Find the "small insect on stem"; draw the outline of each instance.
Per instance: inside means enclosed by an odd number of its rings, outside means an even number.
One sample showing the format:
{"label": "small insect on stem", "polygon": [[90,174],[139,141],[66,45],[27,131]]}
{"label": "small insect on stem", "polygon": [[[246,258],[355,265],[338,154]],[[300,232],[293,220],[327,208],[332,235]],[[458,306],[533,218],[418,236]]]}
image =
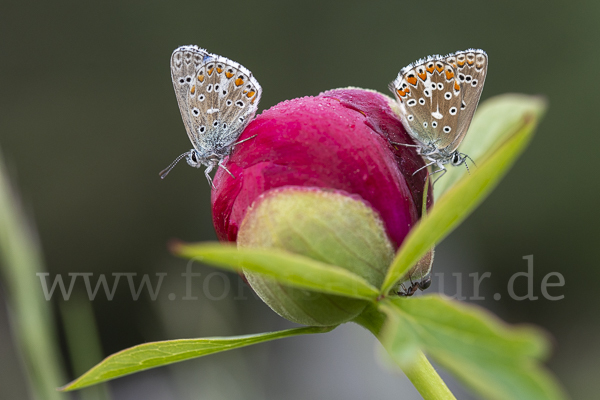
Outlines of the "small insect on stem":
{"label": "small insect on stem", "polygon": [[428,288],[431,284],[431,277],[427,275],[427,277],[417,282],[413,282],[409,277],[411,284],[407,289],[402,283],[401,285],[402,291],[398,291],[398,295],[402,297],[409,297],[414,295],[418,289],[422,291]]}

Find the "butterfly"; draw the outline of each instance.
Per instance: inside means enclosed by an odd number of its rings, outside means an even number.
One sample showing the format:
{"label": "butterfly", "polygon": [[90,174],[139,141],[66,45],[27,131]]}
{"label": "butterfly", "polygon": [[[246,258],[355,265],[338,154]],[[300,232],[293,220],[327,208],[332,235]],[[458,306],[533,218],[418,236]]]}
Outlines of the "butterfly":
{"label": "butterfly", "polygon": [[262,88],[249,70],[228,58],[209,53],[205,50],[193,45],[178,47],[172,54],[170,63],[172,80],[178,104],[185,127],[193,148],[177,157],[167,168],[159,173],[162,180],[184,156],[189,165],[196,168],[206,166],[205,175],[210,185],[215,188],[209,173],[216,167],[220,167],[233,176],[224,164],[224,160],[231,152],[234,146],[250,139],[237,141],[239,137],[256,113],[262,92]]}
{"label": "butterfly", "polygon": [[477,49],[469,49],[444,56],[434,55],[421,59],[402,68],[396,79],[389,86],[395,97],[399,106],[401,120],[405,128],[417,144],[413,145],[398,143],[393,144],[417,147],[417,151],[427,160],[426,165],[416,171],[432,166],[437,169],[431,172],[431,175],[442,172],[436,181],[447,172],[445,164],[460,165],[464,163],[468,170],[466,162],[468,155],[460,153],[457,149],[466,135],[479,101],[487,73],[488,57],[485,51]]}

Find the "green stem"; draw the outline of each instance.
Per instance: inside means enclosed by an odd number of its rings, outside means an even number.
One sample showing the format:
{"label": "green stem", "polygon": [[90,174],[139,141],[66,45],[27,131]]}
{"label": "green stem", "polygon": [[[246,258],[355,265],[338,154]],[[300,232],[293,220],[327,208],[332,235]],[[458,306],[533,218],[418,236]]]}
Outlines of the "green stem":
{"label": "green stem", "polygon": [[[419,351],[415,360],[409,367],[401,367],[403,371],[425,400],[457,400],[429,362],[424,354]],[[368,306],[366,310],[352,321],[371,331],[381,343],[380,333],[385,320],[385,315],[377,310],[375,306]]]}
{"label": "green stem", "polygon": [[422,352],[419,351],[415,361],[409,368],[403,368],[404,373],[417,389],[425,400],[431,399],[442,400],[457,400]]}

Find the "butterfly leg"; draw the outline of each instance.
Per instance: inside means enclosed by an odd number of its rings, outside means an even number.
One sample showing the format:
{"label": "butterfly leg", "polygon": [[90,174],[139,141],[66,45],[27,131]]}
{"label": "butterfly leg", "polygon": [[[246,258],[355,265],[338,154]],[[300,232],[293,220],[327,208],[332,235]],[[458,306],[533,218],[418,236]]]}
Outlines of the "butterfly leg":
{"label": "butterfly leg", "polygon": [[391,144],[396,145],[408,147],[422,147],[419,145],[409,144],[396,142],[390,141]]}
{"label": "butterfly leg", "polygon": [[447,171],[447,169],[442,165],[438,165],[440,164],[436,165],[441,169],[439,169],[430,173],[430,176],[435,174],[436,173],[442,172],[442,174],[437,177],[433,183],[433,186]]}
{"label": "butterfly leg", "polygon": [[238,144],[240,144],[256,137],[258,135],[256,134],[252,136],[243,140],[233,143],[232,146],[234,146]]}
{"label": "butterfly leg", "polygon": [[235,179],[235,176],[224,166],[223,161],[222,159],[220,162],[219,160],[218,166],[224,169],[231,177]]}
{"label": "butterfly leg", "polygon": [[209,174],[212,170],[214,166],[214,164],[209,164],[204,172],[209,184],[213,190],[214,189],[215,189],[212,179]]}
{"label": "butterfly leg", "polygon": [[436,161],[433,161],[428,164],[427,164],[413,172],[413,176],[419,172],[420,171],[432,165],[436,164]]}

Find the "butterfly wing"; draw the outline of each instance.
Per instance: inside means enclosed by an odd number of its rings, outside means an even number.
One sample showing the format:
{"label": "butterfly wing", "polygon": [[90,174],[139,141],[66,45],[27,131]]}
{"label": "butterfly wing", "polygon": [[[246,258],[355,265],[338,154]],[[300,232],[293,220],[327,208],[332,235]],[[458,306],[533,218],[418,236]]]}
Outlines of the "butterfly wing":
{"label": "butterfly wing", "polygon": [[477,49],[470,49],[452,54],[445,57],[444,61],[451,65],[455,68],[463,96],[463,101],[459,114],[459,118],[457,131],[458,133],[453,142],[448,145],[448,149],[451,153],[459,146],[467,132],[480,99],[487,73],[488,57],[485,51]]}
{"label": "butterfly wing", "polygon": [[454,139],[456,134],[455,130],[459,123],[459,113],[463,97],[454,67],[442,60],[440,56],[432,56],[425,59],[420,60],[402,69],[396,80],[390,84],[390,88],[398,101],[401,112],[401,120],[409,134],[424,146],[434,146],[441,149],[449,145]]}
{"label": "butterfly wing", "polygon": [[171,61],[172,78],[180,109],[188,135],[194,147],[203,154],[213,153],[220,155],[227,153],[231,144],[236,141],[256,112],[262,91],[260,86],[249,70],[226,58],[209,53],[195,46],[182,46],[174,51]]}
{"label": "butterfly wing", "polygon": [[171,56],[171,76],[178,104],[181,114],[188,136],[194,147],[198,148],[199,144],[196,140],[195,127],[198,123],[194,123],[191,115],[192,109],[190,105],[191,100],[194,96],[196,89],[195,87],[197,79],[196,70],[204,63],[204,59],[211,56],[208,52],[196,46],[183,46],[176,49]]}
{"label": "butterfly wing", "polygon": [[197,72],[199,78],[204,77],[197,87],[197,96],[191,99],[191,106],[198,108],[205,118],[199,119],[198,123],[206,123],[206,133],[199,132],[199,139],[204,147],[218,153],[222,149],[226,148],[237,140],[256,112],[262,92],[262,88],[249,70],[237,63],[224,57],[216,56],[200,67]]}

